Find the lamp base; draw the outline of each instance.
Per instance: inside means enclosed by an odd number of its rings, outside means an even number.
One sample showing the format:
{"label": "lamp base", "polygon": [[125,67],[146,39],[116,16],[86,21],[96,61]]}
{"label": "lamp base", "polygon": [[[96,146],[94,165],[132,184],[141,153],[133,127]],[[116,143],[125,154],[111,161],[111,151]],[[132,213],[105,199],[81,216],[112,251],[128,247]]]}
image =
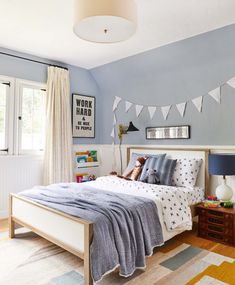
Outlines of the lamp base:
{"label": "lamp base", "polygon": [[217,187],[216,190],[216,195],[219,200],[224,201],[230,201],[232,199],[233,195],[233,191],[231,187],[230,187],[226,184],[226,180],[223,178],[222,184]]}

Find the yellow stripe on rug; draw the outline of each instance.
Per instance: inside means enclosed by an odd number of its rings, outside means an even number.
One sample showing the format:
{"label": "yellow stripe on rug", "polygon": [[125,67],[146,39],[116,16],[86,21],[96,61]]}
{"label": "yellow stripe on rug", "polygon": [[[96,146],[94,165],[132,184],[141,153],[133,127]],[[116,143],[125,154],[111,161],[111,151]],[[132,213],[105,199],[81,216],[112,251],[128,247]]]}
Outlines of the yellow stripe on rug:
{"label": "yellow stripe on rug", "polygon": [[231,285],[235,285],[235,262],[231,263],[230,263],[226,261],[222,263],[221,264],[220,266],[212,265],[192,279],[191,281],[186,284],[189,285],[193,285],[197,283],[203,278],[206,276],[209,276],[215,279],[226,283]]}

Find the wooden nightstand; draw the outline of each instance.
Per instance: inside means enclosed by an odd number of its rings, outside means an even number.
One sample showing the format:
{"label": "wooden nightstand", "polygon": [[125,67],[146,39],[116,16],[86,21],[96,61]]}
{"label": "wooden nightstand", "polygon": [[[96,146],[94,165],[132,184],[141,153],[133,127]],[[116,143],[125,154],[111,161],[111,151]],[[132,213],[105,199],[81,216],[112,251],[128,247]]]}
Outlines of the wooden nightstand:
{"label": "wooden nightstand", "polygon": [[198,236],[204,238],[218,242],[226,244],[235,246],[235,207],[231,208],[221,208],[223,207],[215,208],[207,208],[200,204],[197,208],[197,212],[199,217],[198,232]]}

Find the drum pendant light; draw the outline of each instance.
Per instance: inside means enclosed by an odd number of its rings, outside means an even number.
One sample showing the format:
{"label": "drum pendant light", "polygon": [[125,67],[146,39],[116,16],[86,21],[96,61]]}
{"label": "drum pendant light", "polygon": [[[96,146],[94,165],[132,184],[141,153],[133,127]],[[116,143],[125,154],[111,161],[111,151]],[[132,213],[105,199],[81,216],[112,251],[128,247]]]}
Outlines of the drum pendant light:
{"label": "drum pendant light", "polygon": [[89,41],[99,43],[111,43],[123,41],[131,37],[135,33],[137,25],[137,8],[135,0],[75,0],[74,13],[74,33],[80,38]]}

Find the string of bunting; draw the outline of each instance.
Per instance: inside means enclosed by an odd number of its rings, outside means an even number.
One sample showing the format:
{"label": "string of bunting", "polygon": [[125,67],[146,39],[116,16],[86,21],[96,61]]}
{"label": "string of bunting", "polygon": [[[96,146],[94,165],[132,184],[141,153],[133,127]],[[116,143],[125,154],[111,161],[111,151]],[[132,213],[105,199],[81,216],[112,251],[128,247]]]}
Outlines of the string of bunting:
{"label": "string of bunting", "polygon": [[139,117],[144,108],[147,108],[149,113],[150,119],[152,120],[157,109],[160,108],[161,112],[163,116],[164,120],[167,120],[169,114],[172,107],[173,106],[175,106],[179,113],[181,117],[184,117],[186,108],[188,103],[192,102],[195,107],[198,111],[198,112],[202,112],[202,110],[203,100],[205,96],[211,96],[219,105],[221,102],[221,89],[226,83],[230,86],[235,89],[235,77],[234,77],[229,80],[218,87],[212,90],[205,95],[194,98],[181,103],[168,105],[164,106],[154,105],[156,106],[150,105],[144,105],[136,104],[132,102],[123,99],[123,98],[116,96],[115,97],[113,104],[113,111],[114,115],[113,122],[113,126],[111,134],[111,136],[113,140],[113,145],[115,141],[115,126],[117,122],[116,115],[116,111],[121,101],[125,101],[125,112],[127,112],[133,107],[135,107],[136,116]]}

